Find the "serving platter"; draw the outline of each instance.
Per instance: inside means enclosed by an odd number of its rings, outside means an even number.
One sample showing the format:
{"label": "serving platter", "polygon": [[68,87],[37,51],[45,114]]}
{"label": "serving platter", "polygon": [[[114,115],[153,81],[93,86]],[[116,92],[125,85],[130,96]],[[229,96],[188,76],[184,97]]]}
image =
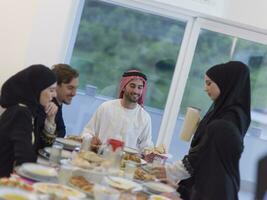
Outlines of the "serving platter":
{"label": "serving platter", "polygon": [[31,180],[38,181],[57,182],[57,178],[58,174],[56,170],[54,168],[34,163],[24,163],[23,165],[16,167],[15,168],[15,172],[19,175],[23,177]]}
{"label": "serving platter", "polygon": [[162,193],[170,193],[175,192],[175,189],[172,187],[166,184],[165,184],[158,182],[144,182],[143,184],[145,187],[149,192],[157,194]]}
{"label": "serving platter", "polygon": [[74,150],[76,148],[81,146],[81,143],[77,141],[71,139],[63,138],[58,138],[60,137],[56,138],[56,142],[61,143],[59,144],[63,144],[63,148],[69,150]]}
{"label": "serving platter", "polygon": [[19,189],[5,187],[1,187],[0,190],[0,199],[11,200],[38,200],[37,196],[29,192]]}
{"label": "serving platter", "polygon": [[105,177],[105,182],[110,186],[117,189],[124,190],[138,191],[142,190],[142,186],[140,184],[125,178],[113,176],[109,176]]}
{"label": "serving platter", "polygon": [[37,183],[33,184],[34,189],[38,192],[44,193],[47,194],[52,194],[56,195],[60,197],[64,197],[79,198],[84,198],[87,196],[82,192],[81,192],[76,189],[72,188],[68,186],[63,185],[55,183],[46,183],[42,182],[44,183]]}

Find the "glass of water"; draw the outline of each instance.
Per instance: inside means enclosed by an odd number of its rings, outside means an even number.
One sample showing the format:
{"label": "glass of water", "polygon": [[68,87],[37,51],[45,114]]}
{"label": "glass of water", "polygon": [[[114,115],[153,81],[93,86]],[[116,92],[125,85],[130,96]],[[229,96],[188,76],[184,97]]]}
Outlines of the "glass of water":
{"label": "glass of water", "polygon": [[61,158],[62,148],[63,150],[63,145],[59,144],[53,144],[53,146],[52,146],[49,158],[49,164],[52,166],[58,166]]}
{"label": "glass of water", "polygon": [[125,166],[124,176],[127,178],[132,179],[134,178],[134,175],[137,168],[137,163],[130,161],[126,161]]}

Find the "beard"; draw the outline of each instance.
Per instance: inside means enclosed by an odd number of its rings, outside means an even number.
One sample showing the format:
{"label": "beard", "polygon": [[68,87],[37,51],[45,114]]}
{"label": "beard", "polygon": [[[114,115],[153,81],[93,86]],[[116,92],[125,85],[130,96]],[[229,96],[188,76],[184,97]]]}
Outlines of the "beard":
{"label": "beard", "polygon": [[125,92],[124,95],[125,95],[125,99],[130,102],[133,103],[137,103],[141,96],[142,95],[131,94],[127,92]]}
{"label": "beard", "polygon": [[67,105],[70,105],[72,101],[72,98],[74,97],[67,97],[67,98],[63,100],[63,103]]}

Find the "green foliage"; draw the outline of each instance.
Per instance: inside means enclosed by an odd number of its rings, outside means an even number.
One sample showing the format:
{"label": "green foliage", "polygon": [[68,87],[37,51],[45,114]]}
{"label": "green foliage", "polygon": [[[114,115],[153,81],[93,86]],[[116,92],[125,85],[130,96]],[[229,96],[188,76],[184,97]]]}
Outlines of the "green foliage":
{"label": "green foliage", "polygon": [[[97,93],[103,95],[116,97],[118,83],[123,72],[131,68],[141,69],[148,77],[148,89],[146,99],[146,105],[160,109],[164,109],[168,93],[185,28],[185,23],[174,20],[113,5],[99,1],[93,0],[86,0],[71,61],[71,65],[77,68],[80,72],[80,88],[84,89],[87,84],[94,85],[98,88]],[[205,72],[208,68],[216,64],[226,62],[230,60],[240,60],[250,65],[251,73],[252,99],[252,108],[265,108],[267,103],[266,82],[267,73],[265,56],[267,51],[266,46],[227,35],[206,30],[202,30],[198,40],[188,80],[186,86],[181,107],[181,113],[184,114],[187,106],[193,106],[201,108],[204,114],[209,107],[211,102],[204,91],[204,84],[203,80]]]}
{"label": "green foliage", "polygon": [[[164,108],[174,69],[184,31],[185,24],[169,19],[120,7],[97,1],[85,1],[85,4],[71,61],[71,65],[77,68],[81,74],[81,79],[80,88],[84,89],[87,84],[98,86],[98,94],[106,95],[115,97],[116,93],[117,85],[123,72],[131,68],[141,69],[148,77],[148,89],[146,99],[146,105],[162,109]],[[164,66],[159,69],[154,65],[161,60],[167,60],[171,63],[166,67]]]}

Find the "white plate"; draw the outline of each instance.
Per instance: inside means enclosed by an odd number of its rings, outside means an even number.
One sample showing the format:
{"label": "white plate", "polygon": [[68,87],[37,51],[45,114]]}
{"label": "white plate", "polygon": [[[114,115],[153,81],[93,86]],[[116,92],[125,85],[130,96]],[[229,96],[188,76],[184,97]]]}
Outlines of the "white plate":
{"label": "white plate", "polygon": [[35,181],[44,182],[58,182],[58,179],[53,177],[54,178],[40,177],[33,176],[31,175],[26,173],[22,170],[21,166],[17,166],[19,167],[15,167],[14,170],[18,175],[27,179]]}
{"label": "white plate", "polygon": [[150,200],[172,200],[166,197],[161,195],[151,195],[149,199]]}
{"label": "white plate", "polygon": [[64,185],[53,183],[36,183],[32,185],[37,192],[39,192],[47,194],[54,194],[60,197],[68,197],[81,198],[85,198],[86,196],[85,194],[75,189]]}
{"label": "white plate", "polygon": [[168,185],[158,182],[146,182],[143,184],[148,190],[149,191],[153,193],[164,193],[162,192],[170,193],[175,192],[175,189]]}
{"label": "white plate", "polygon": [[[61,153],[61,158],[71,158],[72,154],[71,152],[63,149]],[[46,152],[49,154],[50,154],[52,148],[50,147],[45,147],[44,150]]]}
{"label": "white plate", "polygon": [[2,187],[0,189],[0,199],[11,200],[19,199],[22,200],[36,200],[39,198],[33,194],[29,192],[22,190],[14,188],[10,188]]}
{"label": "white plate", "polygon": [[135,182],[128,179],[123,178],[114,176],[107,176],[109,177],[105,177],[105,182],[112,187],[119,189],[124,190],[139,191],[142,190],[142,186],[139,184]]}
{"label": "white plate", "polygon": [[56,170],[54,168],[42,165],[41,165],[34,163],[24,163],[20,168],[24,173],[29,175],[33,177],[39,178],[43,179],[41,178],[47,179],[52,178],[56,178],[58,174]]}
{"label": "white plate", "polygon": [[123,151],[129,154],[137,154],[140,152],[138,150],[130,147],[125,146],[123,149]]}
{"label": "white plate", "polygon": [[62,138],[56,138],[56,142],[63,144],[66,149],[70,149],[70,148],[74,149],[74,148],[82,146],[81,145],[81,143],[70,139]]}

